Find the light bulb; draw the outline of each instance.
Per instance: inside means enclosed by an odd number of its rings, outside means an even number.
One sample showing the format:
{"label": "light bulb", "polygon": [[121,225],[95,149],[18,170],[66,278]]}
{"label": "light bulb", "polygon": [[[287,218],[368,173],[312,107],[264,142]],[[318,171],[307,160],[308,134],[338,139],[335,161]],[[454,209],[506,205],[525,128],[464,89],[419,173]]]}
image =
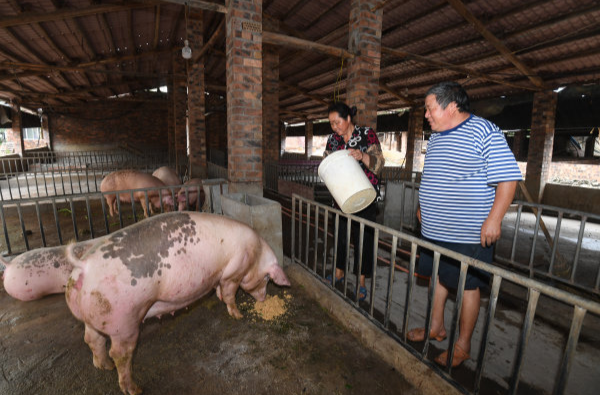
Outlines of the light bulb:
{"label": "light bulb", "polygon": [[185,59],[191,59],[192,55],[192,51],[190,47],[189,48],[189,44],[188,40],[185,40],[184,42],[184,46],[182,49],[182,57]]}

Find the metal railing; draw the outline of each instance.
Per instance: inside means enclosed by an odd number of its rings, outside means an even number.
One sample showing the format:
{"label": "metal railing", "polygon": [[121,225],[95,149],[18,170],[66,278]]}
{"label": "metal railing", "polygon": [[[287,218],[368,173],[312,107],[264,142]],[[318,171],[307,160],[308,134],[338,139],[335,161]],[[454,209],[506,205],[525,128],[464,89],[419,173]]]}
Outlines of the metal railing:
{"label": "metal railing", "polygon": [[[528,274],[530,278],[539,278],[546,282],[559,282],[567,286],[596,295],[600,294],[600,215],[551,206],[520,201],[515,201],[512,208],[503,219],[502,237],[496,244],[494,256],[495,261],[511,269]],[[411,182],[395,182],[387,185],[387,191],[391,191],[395,197],[386,199],[384,222],[389,226],[402,231],[416,232],[418,227],[417,214],[419,184]]]}
{"label": "metal railing", "polygon": [[[348,221],[348,237],[353,222],[359,226],[359,253],[358,272],[362,266],[362,248],[366,227],[374,230],[374,262],[373,274],[367,286],[369,298],[364,302],[358,302],[359,283],[346,269],[342,292],[338,290],[334,274],[327,283],[332,290],[346,300],[376,325],[422,360],[439,374],[466,393],[479,394],[483,378],[499,371],[497,358],[488,357],[488,352],[501,350],[517,344],[507,383],[496,383],[502,393],[515,394],[524,377],[531,381],[529,370],[532,366],[524,361],[526,353],[531,352],[532,334],[536,312],[540,314],[545,311],[548,303],[552,305],[548,314],[555,319],[557,315],[556,305],[568,304],[571,315],[570,327],[564,348],[546,343],[541,344],[545,351],[544,359],[536,360],[533,364],[544,364],[544,382],[548,385],[548,377],[556,377],[550,391],[556,394],[565,394],[571,369],[574,365],[575,355],[580,352],[577,347],[586,313],[597,322],[600,314],[600,304],[577,296],[527,277],[459,254],[398,231],[331,208],[294,194],[292,204],[291,237],[291,260],[300,264],[318,279],[324,281],[328,273],[332,275],[338,253],[337,241],[340,221]],[[425,339],[423,348],[419,350],[406,340],[410,321],[425,314],[425,333],[430,333],[434,294],[437,282],[437,272],[441,255],[460,261],[460,274],[447,345],[447,350],[453,350],[456,343],[467,271],[471,266],[491,274],[492,282],[487,311],[483,320],[479,319],[480,331],[476,329],[473,341],[480,335],[480,345],[471,349],[472,355],[476,354],[473,379],[467,381],[452,374],[455,369],[450,366],[443,369],[436,366],[428,353],[430,338]],[[515,328],[515,337],[507,340],[492,330],[498,321],[496,310],[499,299],[503,301],[506,290],[501,294],[500,287],[502,283],[526,290],[528,303],[521,326],[511,323]],[[434,251],[433,274],[427,296],[427,307],[418,306],[422,299],[414,297],[418,292],[422,298],[427,286],[417,287],[415,283],[415,271],[418,248],[426,248]],[[578,375],[585,377],[593,388],[596,376],[595,368],[592,364],[589,374]],[[554,372],[548,356],[551,352],[556,356],[558,368]],[[544,300],[545,308],[536,310],[541,296]],[[346,256],[351,256],[349,242],[346,248]],[[495,364],[492,368],[485,370],[488,364]],[[349,285],[351,275],[355,285]],[[450,351],[450,361],[454,357]],[[577,364],[578,369],[585,365]]]}
{"label": "metal railing", "polygon": [[102,178],[110,172],[123,169],[134,169],[150,173],[159,167],[169,164],[167,154],[156,152],[150,152],[139,155],[126,152],[110,151],[64,152],[42,151],[26,153],[23,157],[6,157],[0,158],[0,201],[10,201],[26,199],[44,196],[59,196],[99,191],[99,186]]}
{"label": "metal railing", "polygon": [[[496,247],[495,258],[499,262],[528,273],[529,277],[538,277],[559,282],[598,295],[600,292],[600,216],[589,213],[540,204],[516,201],[517,213],[509,213],[504,220],[505,226],[514,228],[509,246],[505,243]],[[513,216],[515,222],[511,222]],[[527,245],[527,249],[522,248]]]}

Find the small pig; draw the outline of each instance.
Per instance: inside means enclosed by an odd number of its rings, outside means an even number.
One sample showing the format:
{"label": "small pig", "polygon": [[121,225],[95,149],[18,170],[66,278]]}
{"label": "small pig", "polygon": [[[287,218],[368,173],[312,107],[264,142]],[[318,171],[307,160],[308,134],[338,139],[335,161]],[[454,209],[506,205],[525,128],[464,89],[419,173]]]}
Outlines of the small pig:
{"label": "small pig", "polygon": [[154,171],[151,175],[159,179],[167,186],[177,186],[181,185],[181,179],[177,174],[175,170],[167,166],[163,166]]}
{"label": "small pig", "polygon": [[[186,210],[186,201],[187,203],[187,208],[191,209],[195,208],[198,210],[202,209],[205,199],[205,194],[204,190],[202,186],[202,179],[198,178],[194,178],[187,181],[184,185],[190,187],[182,187],[178,192],[177,198],[178,204],[178,211],[182,211]],[[187,200],[186,197],[186,190],[187,192]]]}
{"label": "small pig", "polygon": [[[100,188],[101,192],[106,192],[157,187],[165,187],[165,184],[157,178],[146,173],[135,170],[119,170],[109,174],[102,180]],[[159,189],[147,191],[148,197],[150,204],[150,213],[154,213],[153,207],[160,209],[160,202]],[[172,192],[166,188],[162,190],[162,201],[166,211],[170,211],[174,206]],[[137,191],[133,193],[134,200],[140,202],[146,218],[148,217],[148,207],[146,207],[145,191]],[[106,194],[105,198],[109,207],[109,211],[111,218],[117,211],[116,194]],[[131,194],[127,192],[119,194],[119,201],[127,203],[131,203]]]}
{"label": "small pig", "polygon": [[[186,306],[216,289],[218,297],[226,303],[229,314],[235,318],[243,317],[236,307],[235,296],[239,286],[259,301],[265,300],[267,284],[270,278],[278,285],[289,286],[290,282],[279,265],[272,249],[252,228],[238,221],[218,215],[195,212],[173,212],[155,216],[97,239],[95,243],[85,244],[78,243],[67,247],[67,254],[74,267],[67,284],[66,301],[74,316],[85,323],[85,340],[92,351],[94,367],[111,370],[116,363],[121,391],[126,394],[139,394],[142,390],[133,382],[131,364],[139,333],[140,323],[147,318],[173,312]],[[110,353],[106,353],[106,339],[103,334],[111,338]]]}

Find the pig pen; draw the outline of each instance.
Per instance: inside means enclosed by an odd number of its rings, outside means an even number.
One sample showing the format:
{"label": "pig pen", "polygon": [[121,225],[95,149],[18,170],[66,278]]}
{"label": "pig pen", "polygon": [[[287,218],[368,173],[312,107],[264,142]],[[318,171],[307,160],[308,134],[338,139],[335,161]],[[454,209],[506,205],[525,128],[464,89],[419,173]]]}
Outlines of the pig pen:
{"label": "pig pen", "polygon": [[[282,302],[270,310],[258,307],[250,296],[239,290],[237,296],[238,305],[244,317],[238,321],[230,317],[225,306],[213,293],[171,316],[149,319],[141,325],[141,331],[133,361],[133,377],[146,394],[365,394],[401,394],[420,393],[401,374],[364,346],[311,299],[303,287],[293,283],[292,288],[281,288],[269,283],[268,297]],[[120,394],[116,370],[99,370],[92,365],[92,353],[84,341],[84,326],[72,316],[61,293],[31,302],[22,302],[11,298],[2,287],[0,291],[0,349],[2,354],[0,394]]]}

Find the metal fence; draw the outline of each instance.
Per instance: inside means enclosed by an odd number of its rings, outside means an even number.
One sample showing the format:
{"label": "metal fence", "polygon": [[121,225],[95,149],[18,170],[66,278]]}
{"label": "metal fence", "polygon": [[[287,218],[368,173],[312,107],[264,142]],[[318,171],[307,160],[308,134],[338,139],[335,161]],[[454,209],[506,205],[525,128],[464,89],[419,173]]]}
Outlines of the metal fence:
{"label": "metal fence", "polygon": [[168,164],[168,156],[161,152],[147,152],[139,155],[127,152],[111,151],[62,152],[43,151],[26,153],[24,157],[0,157],[0,201],[7,201],[19,200],[44,196],[58,196],[99,191],[99,186],[102,178],[110,172],[123,169],[134,169],[151,173],[157,168]]}
{"label": "metal fence", "polygon": [[[332,274],[337,255],[338,228],[341,221],[358,224],[360,237],[358,250],[362,250],[365,229],[372,228],[375,234],[374,247],[374,272],[367,286],[369,296],[365,302],[358,302],[359,283],[347,270],[342,286],[334,283],[334,275],[327,283],[335,292],[345,299],[375,324],[464,392],[478,394],[484,381],[489,385],[491,376],[499,393],[516,394],[519,385],[544,386],[543,392],[559,394],[581,392],[568,386],[585,386],[589,392],[598,387],[599,382],[594,362],[585,359],[589,356],[598,359],[597,343],[577,348],[586,315],[593,321],[592,325],[599,325],[600,304],[553,287],[522,275],[464,256],[393,229],[339,211],[294,194],[292,205],[291,254],[292,261],[300,264],[321,281],[325,281],[326,275]],[[408,327],[415,321],[424,321],[425,333],[430,333],[433,302],[440,256],[446,256],[460,261],[460,277],[454,307],[446,309],[452,311],[452,321],[446,345],[452,351],[456,343],[466,275],[469,266],[491,273],[492,281],[487,311],[480,315],[473,339],[471,354],[473,361],[464,362],[467,367],[442,369],[433,363],[430,347],[431,339],[425,339],[422,349],[407,341]],[[508,324],[499,324],[500,319],[496,315],[498,301],[508,300],[506,287],[512,287],[525,292],[518,301],[528,301],[520,324],[511,319]],[[434,258],[431,286],[417,286],[415,279],[415,268],[420,247],[433,250]],[[536,329],[540,322],[535,320],[536,314],[544,316],[544,320],[558,320],[552,324],[562,328],[569,334],[563,337],[564,345],[539,341],[536,336],[544,336],[544,332]],[[536,384],[530,372],[541,364],[543,371],[541,382]],[[499,355],[515,346],[511,362]],[[503,306],[502,314],[515,314],[511,307]],[[471,374],[452,374],[459,369],[467,369]],[[571,373],[577,373],[577,379],[568,381]],[[536,358],[535,352],[543,353],[544,358]],[[358,272],[362,265],[362,258],[358,258]],[[504,336],[511,329],[514,338]],[[585,353],[583,362],[575,356]],[[568,306],[563,314],[558,314],[564,305]],[[349,244],[345,256],[351,256]],[[543,300],[543,307],[538,309],[538,302]],[[500,330],[496,330],[498,325],[507,325]]]}
{"label": "metal fence", "polygon": [[[546,282],[558,282],[574,289],[596,295],[600,295],[600,215],[517,200],[503,219],[501,239],[496,244],[494,256],[495,261],[515,271],[526,274],[531,278],[539,278]],[[395,182],[387,186],[395,197],[386,200],[384,224],[396,229],[416,233],[418,228],[417,212],[419,183],[410,182]]]}

